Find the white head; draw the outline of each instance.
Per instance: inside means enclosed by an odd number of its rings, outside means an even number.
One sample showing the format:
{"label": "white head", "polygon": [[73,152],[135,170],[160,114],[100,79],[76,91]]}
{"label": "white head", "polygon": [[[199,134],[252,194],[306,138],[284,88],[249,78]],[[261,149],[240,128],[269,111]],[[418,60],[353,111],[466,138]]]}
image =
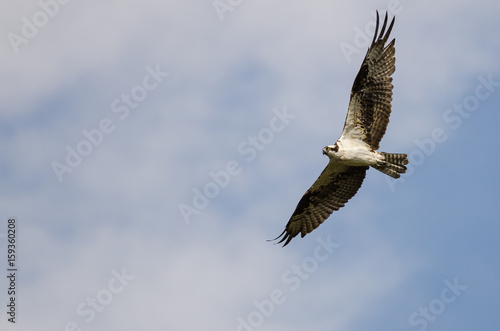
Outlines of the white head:
{"label": "white head", "polygon": [[333,144],[335,145],[329,145],[323,148],[323,154],[327,155],[330,159],[340,159],[339,147],[337,143]]}

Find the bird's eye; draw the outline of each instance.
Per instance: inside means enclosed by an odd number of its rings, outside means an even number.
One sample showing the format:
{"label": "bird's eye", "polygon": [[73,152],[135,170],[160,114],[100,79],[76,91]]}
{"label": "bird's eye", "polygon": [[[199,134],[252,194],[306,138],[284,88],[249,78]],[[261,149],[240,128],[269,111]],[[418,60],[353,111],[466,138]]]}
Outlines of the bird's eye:
{"label": "bird's eye", "polygon": [[338,145],[334,145],[333,149],[332,147],[331,149],[336,152],[338,152]]}

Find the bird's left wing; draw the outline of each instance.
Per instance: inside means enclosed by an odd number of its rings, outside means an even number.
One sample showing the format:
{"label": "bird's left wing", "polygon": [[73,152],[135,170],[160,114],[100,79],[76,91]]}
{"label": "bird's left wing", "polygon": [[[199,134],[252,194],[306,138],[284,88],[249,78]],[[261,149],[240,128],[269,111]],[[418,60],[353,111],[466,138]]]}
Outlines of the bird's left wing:
{"label": "bird's left wing", "polygon": [[369,166],[356,166],[358,167],[345,166],[330,162],[312,186],[308,189],[299,202],[285,229],[275,240],[280,239],[278,243],[285,242],[283,246],[286,246],[294,237],[300,233],[302,237],[311,232],[327,219],[333,211],[337,210],[344,206],[347,201],[354,196],[361,186]]}
{"label": "bird's left wing", "polygon": [[378,150],[380,141],[385,133],[388,124],[391,111],[392,91],[393,87],[391,74],[395,71],[395,56],[394,38],[389,44],[385,45],[388,39],[394,23],[394,17],[385,32],[388,21],[387,13],[379,35],[379,17],[377,11],[377,19],[375,33],[372,43],[369,48],[354,82],[351,93],[348,111],[341,139],[357,139],[362,140],[370,146],[374,150]]}

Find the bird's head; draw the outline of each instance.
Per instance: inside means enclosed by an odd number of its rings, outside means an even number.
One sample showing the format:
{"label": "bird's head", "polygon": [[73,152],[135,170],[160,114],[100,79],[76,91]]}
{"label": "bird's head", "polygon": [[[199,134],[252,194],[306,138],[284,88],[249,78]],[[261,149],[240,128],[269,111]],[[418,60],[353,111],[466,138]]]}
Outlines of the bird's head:
{"label": "bird's head", "polygon": [[337,143],[333,144],[335,145],[329,145],[323,148],[323,154],[328,156],[331,160],[332,158],[336,159],[340,158],[339,149],[339,147]]}

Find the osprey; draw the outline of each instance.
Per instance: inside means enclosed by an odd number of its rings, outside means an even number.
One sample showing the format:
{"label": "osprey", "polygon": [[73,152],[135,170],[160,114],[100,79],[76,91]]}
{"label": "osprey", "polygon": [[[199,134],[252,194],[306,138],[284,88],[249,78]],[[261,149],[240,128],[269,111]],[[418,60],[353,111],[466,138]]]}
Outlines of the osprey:
{"label": "osprey", "polygon": [[395,38],[385,46],[394,23],[394,17],[385,33],[388,18],[387,13],[379,35],[379,16],[377,11],[377,17],[375,33],[373,39],[355,79],[350,96],[350,101],[342,134],[335,144],[324,147],[322,152],[329,157],[329,163],[312,186],[308,189],[299,202],[285,229],[275,240],[281,239],[278,243],[284,242],[284,247],[296,236],[300,233],[302,237],[311,232],[327,219],[332,213],[345,205],[356,193],[360,187],[370,166],[394,178],[399,178],[401,173],[405,173],[408,162],[407,155],[390,153],[378,152],[379,144],[386,130],[391,112],[392,91],[393,87],[391,75],[395,70]]}

